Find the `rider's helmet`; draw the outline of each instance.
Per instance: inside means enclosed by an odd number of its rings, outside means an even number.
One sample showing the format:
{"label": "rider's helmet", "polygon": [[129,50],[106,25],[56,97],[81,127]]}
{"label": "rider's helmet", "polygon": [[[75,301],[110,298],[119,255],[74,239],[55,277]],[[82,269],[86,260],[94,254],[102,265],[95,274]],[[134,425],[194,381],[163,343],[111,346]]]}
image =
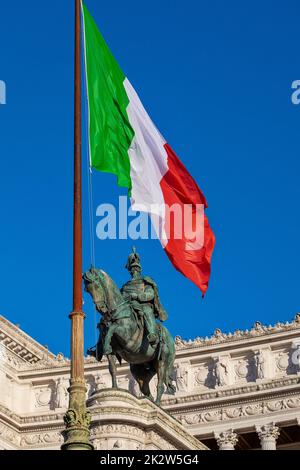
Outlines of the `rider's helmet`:
{"label": "rider's helmet", "polygon": [[136,252],[136,248],[134,246],[132,252],[129,256],[125,267],[130,273],[133,268],[134,268],[137,270],[141,271],[142,269],[141,265],[140,260],[139,254]]}

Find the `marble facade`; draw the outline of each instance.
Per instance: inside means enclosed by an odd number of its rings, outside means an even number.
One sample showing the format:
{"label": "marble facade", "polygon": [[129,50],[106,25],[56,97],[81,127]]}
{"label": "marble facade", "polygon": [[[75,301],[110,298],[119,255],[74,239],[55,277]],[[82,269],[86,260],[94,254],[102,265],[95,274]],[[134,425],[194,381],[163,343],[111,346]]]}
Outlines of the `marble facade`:
{"label": "marble facade", "polygon": [[[296,314],[293,321],[266,326],[257,321],[251,329],[227,334],[217,329],[211,337],[184,340],[180,336],[175,337],[177,351],[174,372],[174,379],[177,390],[175,396],[163,395],[162,407],[187,433],[179,447],[193,449],[196,441],[204,443],[208,448],[225,450],[242,449],[300,449],[300,315]],[[58,449],[62,442],[63,418],[67,405],[70,361],[61,354],[53,354],[4,317],[0,317],[0,449]],[[111,383],[106,361],[98,365],[93,358],[85,358],[85,373],[87,384],[87,402],[92,404],[93,398],[110,387]],[[118,383],[120,388],[139,398],[139,390],[125,363],[118,367]],[[123,448],[127,445],[123,427],[123,438],[116,438],[113,431],[112,441],[122,443]],[[165,445],[167,449],[176,446],[170,433]],[[146,399],[136,400],[136,407],[145,407]],[[146,421],[139,431],[147,434]],[[94,423],[98,412],[92,408]],[[95,430],[95,436],[102,433]],[[140,440],[139,445],[146,447]],[[101,445],[98,437],[97,446]]]}

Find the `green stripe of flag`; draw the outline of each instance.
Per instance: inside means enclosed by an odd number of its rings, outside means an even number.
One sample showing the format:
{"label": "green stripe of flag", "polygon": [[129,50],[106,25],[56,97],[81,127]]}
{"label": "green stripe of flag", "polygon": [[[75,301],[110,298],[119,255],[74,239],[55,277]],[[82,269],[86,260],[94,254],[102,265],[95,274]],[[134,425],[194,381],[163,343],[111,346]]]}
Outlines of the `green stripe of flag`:
{"label": "green stripe of flag", "polygon": [[126,110],[129,102],[123,83],[125,76],[106,44],[87,8],[83,4],[86,70],[89,108],[89,138],[91,165],[95,170],[116,174],[119,186],[128,188],[130,193],[132,187],[130,175],[130,164],[128,151],[134,136],[134,132],[130,124]]}

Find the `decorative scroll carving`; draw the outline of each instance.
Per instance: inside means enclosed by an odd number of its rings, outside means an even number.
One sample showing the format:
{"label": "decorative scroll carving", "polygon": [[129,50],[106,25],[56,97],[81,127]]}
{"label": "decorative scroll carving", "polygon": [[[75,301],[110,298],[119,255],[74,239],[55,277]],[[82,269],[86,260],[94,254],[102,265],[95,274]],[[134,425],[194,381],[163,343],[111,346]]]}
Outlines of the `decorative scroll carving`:
{"label": "decorative scroll carving", "polygon": [[279,411],[287,409],[294,410],[298,408],[300,412],[300,396],[292,398],[284,398],[275,400],[263,401],[257,403],[217,408],[196,413],[192,413],[182,414],[177,417],[184,425],[192,426],[191,425],[202,423],[213,423],[219,421],[225,421],[237,419],[243,420],[245,418],[263,415],[270,415]]}
{"label": "decorative scroll carving", "polygon": [[58,445],[63,443],[63,437],[61,432],[52,432],[47,433],[30,434],[23,436],[20,441],[20,447],[30,447],[40,445],[51,445],[56,444]]}

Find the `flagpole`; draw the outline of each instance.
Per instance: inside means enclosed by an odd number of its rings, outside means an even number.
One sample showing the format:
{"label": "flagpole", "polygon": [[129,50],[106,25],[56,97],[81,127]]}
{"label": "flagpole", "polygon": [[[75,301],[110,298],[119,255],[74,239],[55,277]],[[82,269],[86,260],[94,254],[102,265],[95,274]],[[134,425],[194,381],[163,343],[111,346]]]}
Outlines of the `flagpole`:
{"label": "flagpole", "polygon": [[74,203],[73,226],[73,310],[70,315],[71,325],[71,377],[69,390],[69,407],[64,419],[66,425],[65,436],[65,442],[62,446],[62,450],[93,450],[93,446],[90,442],[89,437],[90,414],[86,409],[86,386],[84,376],[84,322],[82,280],[82,150],[81,133],[82,123],[81,100],[81,0],[75,0],[75,79],[74,102]]}

